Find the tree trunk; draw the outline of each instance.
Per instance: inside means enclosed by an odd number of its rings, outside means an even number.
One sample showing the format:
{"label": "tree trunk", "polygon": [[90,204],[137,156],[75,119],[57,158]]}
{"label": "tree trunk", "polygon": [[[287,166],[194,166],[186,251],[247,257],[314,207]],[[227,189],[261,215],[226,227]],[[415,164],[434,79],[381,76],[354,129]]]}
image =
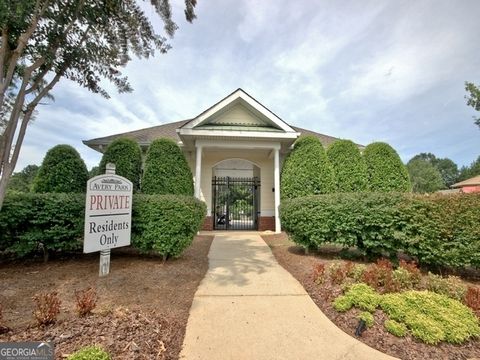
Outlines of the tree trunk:
{"label": "tree trunk", "polygon": [[6,193],[8,182],[11,175],[13,171],[12,167],[8,164],[5,164],[5,165],[2,170],[2,175],[0,178],[0,211],[1,211]]}

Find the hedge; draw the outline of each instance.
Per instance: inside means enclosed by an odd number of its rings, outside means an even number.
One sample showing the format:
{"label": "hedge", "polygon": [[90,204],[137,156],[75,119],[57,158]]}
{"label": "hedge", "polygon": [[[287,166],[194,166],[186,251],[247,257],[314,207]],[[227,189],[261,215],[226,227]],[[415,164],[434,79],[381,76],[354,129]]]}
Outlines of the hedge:
{"label": "hedge", "polygon": [[309,195],[330,193],[335,191],[335,181],[333,169],[328,159],[321,143],[315,136],[302,136],[296,141],[293,149],[284,162],[281,175],[281,195],[282,199],[289,199]]}
{"label": "hedge", "polygon": [[381,255],[395,258],[399,251],[416,258],[420,263],[452,267],[480,266],[480,228],[477,223],[480,218],[480,194],[469,194],[425,196],[399,193],[346,193],[304,197],[283,201],[280,208],[282,226],[291,236],[292,240],[306,248],[315,248],[323,244],[332,243],[345,247],[356,246],[368,255]]}
{"label": "hedge", "polygon": [[54,192],[58,193],[67,192],[85,192],[88,176],[88,172],[85,164],[76,150],[71,145],[57,145],[49,150],[45,156],[36,176],[34,180],[32,188],[33,192],[42,193]]}
{"label": "hedge", "polygon": [[367,170],[365,161],[361,154],[357,145],[349,140],[336,140],[327,150],[327,155],[329,160],[333,167],[335,178],[337,191],[344,192],[355,192],[367,190]]}
{"label": "hedge", "polygon": [[411,185],[408,172],[396,151],[388,144],[381,142],[376,142],[368,145],[365,149],[363,154],[367,167],[369,186],[369,190],[373,191],[386,192],[392,191],[407,192],[411,190]]}
{"label": "hedge", "polygon": [[145,163],[144,174],[142,180],[142,192],[146,194],[166,194],[189,195],[193,195],[193,177],[190,168],[184,155],[178,145],[172,139],[158,139],[153,141],[148,150]]}
{"label": "hedge", "polygon": [[[81,251],[84,227],[85,194],[71,194],[53,193],[45,194],[23,193],[8,193],[0,214],[0,253],[13,256],[18,258],[42,253],[47,261],[49,253],[54,252]],[[206,210],[204,203],[192,197],[182,196],[134,195],[133,202],[132,231],[132,245],[143,251],[150,251],[157,252],[165,257],[179,256],[191,242],[196,232],[200,229]]]}
{"label": "hedge", "polygon": [[133,240],[133,245],[137,248],[145,252],[152,251],[162,255],[165,259],[169,257],[178,257],[191,243],[196,232],[199,231],[206,213],[206,204],[190,196],[156,195],[138,195],[135,199],[133,229],[134,233]]}
{"label": "hedge", "polygon": [[140,184],[142,160],[142,153],[139,144],[133,140],[126,138],[119,138],[110,143],[100,161],[98,173],[103,175],[105,171],[107,163],[114,163],[116,168],[115,173],[126,178],[132,182],[134,191],[136,191],[140,188]]}

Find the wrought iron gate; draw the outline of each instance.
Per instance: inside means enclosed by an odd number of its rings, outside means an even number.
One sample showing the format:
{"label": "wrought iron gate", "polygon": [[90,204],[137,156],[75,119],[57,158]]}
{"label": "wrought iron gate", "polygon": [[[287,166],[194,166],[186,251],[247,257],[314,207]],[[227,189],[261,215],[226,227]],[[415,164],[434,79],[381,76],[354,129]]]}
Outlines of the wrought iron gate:
{"label": "wrought iron gate", "polygon": [[213,207],[212,207],[214,226],[214,230],[254,230],[258,229],[259,200],[260,188],[260,182],[258,177],[248,178],[220,177],[214,177],[212,181]]}

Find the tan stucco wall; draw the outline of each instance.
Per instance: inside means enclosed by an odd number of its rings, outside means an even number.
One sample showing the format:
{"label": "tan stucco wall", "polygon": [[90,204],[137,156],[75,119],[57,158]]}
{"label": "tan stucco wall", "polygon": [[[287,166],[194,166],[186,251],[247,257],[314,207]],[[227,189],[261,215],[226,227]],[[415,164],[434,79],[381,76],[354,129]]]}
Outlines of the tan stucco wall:
{"label": "tan stucco wall", "polygon": [[[273,157],[269,157],[266,151],[262,150],[258,151],[248,150],[211,150],[205,149],[203,153],[202,160],[201,193],[201,199],[206,202],[208,210],[208,215],[211,215],[212,197],[212,168],[219,162],[228,159],[242,159],[250,161],[260,168],[260,204],[261,216],[274,216],[274,194],[272,190],[274,186],[273,169]],[[195,152],[187,152],[186,156],[193,175],[195,175]]]}

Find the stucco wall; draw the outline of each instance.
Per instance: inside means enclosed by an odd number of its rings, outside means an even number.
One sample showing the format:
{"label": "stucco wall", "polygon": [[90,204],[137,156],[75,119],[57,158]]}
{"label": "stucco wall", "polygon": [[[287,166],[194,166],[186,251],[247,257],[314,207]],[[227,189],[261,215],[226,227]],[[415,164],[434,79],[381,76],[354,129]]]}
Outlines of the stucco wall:
{"label": "stucco wall", "polygon": [[[274,194],[272,190],[274,186],[273,169],[273,157],[269,157],[267,151],[231,150],[218,150],[214,151],[206,149],[203,153],[202,160],[201,193],[201,199],[207,203],[207,215],[211,215],[212,197],[212,168],[221,161],[228,159],[242,159],[250,161],[260,168],[260,184],[261,188],[260,195],[260,206],[261,216],[274,216]],[[195,175],[195,152],[186,154],[187,159],[192,171],[192,174]]]}

